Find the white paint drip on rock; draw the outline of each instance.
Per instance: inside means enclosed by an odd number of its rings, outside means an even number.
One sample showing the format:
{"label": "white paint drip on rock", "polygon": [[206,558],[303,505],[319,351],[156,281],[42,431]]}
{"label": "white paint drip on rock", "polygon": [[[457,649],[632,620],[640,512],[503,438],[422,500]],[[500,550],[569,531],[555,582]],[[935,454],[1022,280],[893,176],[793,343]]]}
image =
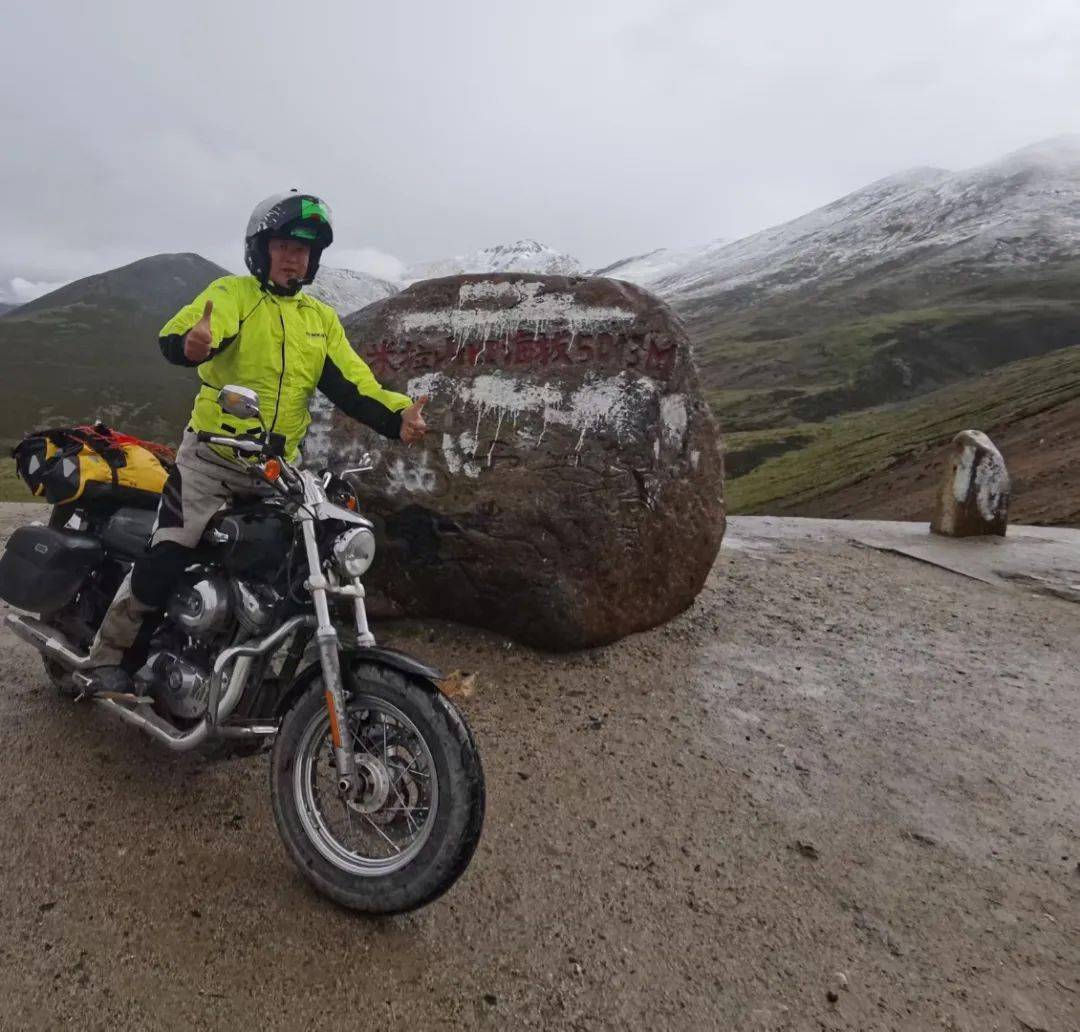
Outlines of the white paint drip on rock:
{"label": "white paint drip on rock", "polygon": [[463,284],[459,290],[459,308],[470,302],[496,299],[518,301],[535,297],[543,287],[542,283],[533,281],[529,282],[502,282],[480,281],[480,282]]}
{"label": "white paint drip on rock", "polygon": [[432,493],[437,485],[437,477],[435,471],[429,467],[429,456],[427,452],[421,452],[416,462],[409,462],[399,457],[388,464],[386,469],[387,483],[386,489],[392,493]]}
{"label": "white paint drip on rock", "polygon": [[[436,371],[410,380],[406,390],[413,398],[427,393],[440,402],[451,407],[474,408],[476,412],[476,428],[474,432],[474,458],[482,424],[489,417],[496,419],[495,436],[496,442],[505,422],[509,419],[515,426],[521,417],[535,417],[543,424],[537,445],[549,425],[561,425],[579,431],[577,449],[582,448],[587,434],[604,429],[623,439],[634,425],[634,417],[660,390],[659,385],[649,377],[631,378],[625,373],[606,378],[592,375],[578,388],[566,395],[556,384],[531,384],[509,376],[481,375],[470,381],[457,380]],[[685,433],[685,406],[682,427]]]}
{"label": "white paint drip on rock", "polygon": [[481,470],[480,465],[465,456],[475,455],[476,443],[475,435],[470,431],[466,431],[456,436],[446,433],[442,434],[442,449],[447,468],[451,475],[463,474],[468,477],[475,478],[479,477]]}
{"label": "white paint drip on rock", "polygon": [[[503,288],[531,288],[534,284],[477,283],[463,285],[459,293],[459,308],[400,314],[395,320],[396,335],[400,337],[422,331],[444,331],[452,335],[458,349],[473,339],[484,340],[508,339],[524,327],[531,327],[535,337],[539,337],[551,322],[575,335],[582,333],[597,333],[612,325],[633,322],[636,317],[634,312],[614,306],[589,306],[577,304],[574,295],[569,293],[554,293],[536,296],[536,292],[525,289],[515,292]],[[497,309],[469,308],[463,307],[465,300],[515,298],[513,307]]]}
{"label": "white paint drip on rock", "polygon": [[666,395],[661,399],[660,406],[661,428],[665,444],[681,451],[686,433],[688,420],[685,399],[681,394]]}
{"label": "white paint drip on rock", "polygon": [[979,431],[966,431],[958,436],[958,443],[962,443],[962,450],[956,465],[953,484],[953,494],[957,503],[962,504],[967,500],[969,490],[973,485],[976,507],[981,517],[988,522],[994,519],[1004,497],[1010,493],[1011,485],[1003,457],[987,435]]}

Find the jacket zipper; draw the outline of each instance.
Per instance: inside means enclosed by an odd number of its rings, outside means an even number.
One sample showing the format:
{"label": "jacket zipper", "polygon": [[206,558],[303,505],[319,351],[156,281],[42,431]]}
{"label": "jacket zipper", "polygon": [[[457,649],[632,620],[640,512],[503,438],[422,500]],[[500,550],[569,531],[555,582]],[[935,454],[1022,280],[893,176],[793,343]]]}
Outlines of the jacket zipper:
{"label": "jacket zipper", "polygon": [[268,432],[272,432],[275,428],[279,410],[281,397],[283,380],[285,372],[286,354],[286,330],[282,311],[279,304],[279,317],[281,324],[282,331],[281,352],[281,372],[280,372],[275,405],[274,415]]}

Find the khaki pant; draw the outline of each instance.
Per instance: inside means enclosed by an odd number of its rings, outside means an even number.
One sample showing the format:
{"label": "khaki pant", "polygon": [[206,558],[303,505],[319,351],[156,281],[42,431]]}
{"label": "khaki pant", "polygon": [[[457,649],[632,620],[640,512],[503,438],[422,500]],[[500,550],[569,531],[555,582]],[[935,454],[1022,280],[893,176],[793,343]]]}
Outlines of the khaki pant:
{"label": "khaki pant", "polygon": [[146,613],[162,608],[179,574],[191,560],[189,552],[199,544],[209,522],[225,503],[236,497],[263,496],[273,492],[246,464],[223,457],[208,445],[198,442],[195,432],[186,429],[175,462],[163,490],[148,553],[138,560],[122,583],[105,616],[90,650],[94,666],[117,666],[134,643]]}
{"label": "khaki pant", "polygon": [[229,499],[240,496],[264,496],[273,492],[246,464],[222,457],[209,445],[198,442],[195,432],[187,429],[177,453],[175,466],[164,487],[150,548],[169,541],[192,549],[198,545],[209,521]]}

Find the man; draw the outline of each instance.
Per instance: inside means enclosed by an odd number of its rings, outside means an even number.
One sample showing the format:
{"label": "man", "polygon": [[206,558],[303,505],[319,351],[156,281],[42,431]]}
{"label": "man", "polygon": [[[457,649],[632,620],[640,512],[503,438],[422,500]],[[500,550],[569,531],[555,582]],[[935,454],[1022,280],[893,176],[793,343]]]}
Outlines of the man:
{"label": "man", "polygon": [[214,513],[232,496],[258,493],[258,483],[232,451],[197,442],[196,431],[233,436],[260,428],[256,420],[240,420],[222,411],[215,398],[224,384],[242,385],[258,392],[263,417],[269,430],[286,436],[285,457],[294,462],[310,421],[309,401],[317,388],[341,410],[385,436],[412,444],[427,432],[422,412],[427,397],[417,400],[381,388],[365,362],[350,347],[337,315],[329,306],[300,292],[315,279],[322,252],[333,240],[329,207],[317,197],[293,191],[265,199],[252,212],[245,239],[245,262],[252,275],[217,279],[163,327],[159,345],[168,362],[197,368],[202,383],[172,471],[165,485],[148,554],[138,561],[117,592],[91,648],[93,690],[128,690],[130,683],[121,661],[135,640],[145,613],[162,608]]}

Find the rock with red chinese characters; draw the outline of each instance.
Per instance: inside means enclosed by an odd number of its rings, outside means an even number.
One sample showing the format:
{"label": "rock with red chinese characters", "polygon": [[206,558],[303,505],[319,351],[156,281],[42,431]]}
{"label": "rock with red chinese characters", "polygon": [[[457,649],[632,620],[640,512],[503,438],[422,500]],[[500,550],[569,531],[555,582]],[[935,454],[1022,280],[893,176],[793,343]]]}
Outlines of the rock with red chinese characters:
{"label": "rock with red chinese characters", "polygon": [[375,615],[433,616],[479,625],[539,648],[565,650],[602,644],[668,620],[691,604],[712,567],[724,532],[723,469],[716,426],[701,396],[687,336],[665,304],[639,287],[602,278],[501,274],[460,276],[422,281],[347,318],[348,338],[384,386],[413,396],[431,395],[425,414],[431,431],[423,443],[409,448],[380,438],[323,404],[317,406],[304,453],[309,463],[348,467],[370,450],[376,469],[356,480],[362,510],[378,524],[380,553],[366,581]]}

